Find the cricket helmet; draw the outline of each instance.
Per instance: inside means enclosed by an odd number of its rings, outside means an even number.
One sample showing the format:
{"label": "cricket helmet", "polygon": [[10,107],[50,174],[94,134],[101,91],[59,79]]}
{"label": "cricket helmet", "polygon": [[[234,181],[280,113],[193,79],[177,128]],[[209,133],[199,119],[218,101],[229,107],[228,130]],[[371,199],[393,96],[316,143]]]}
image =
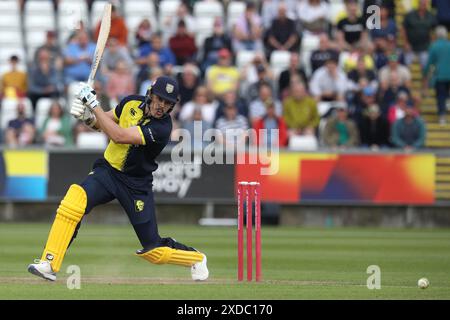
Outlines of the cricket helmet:
{"label": "cricket helmet", "polygon": [[179,96],[179,89],[177,81],[175,79],[165,76],[160,76],[156,80],[150,87],[147,91],[146,96],[147,103],[151,103],[151,95],[154,94],[160,98],[165,100],[171,102],[173,105],[167,113],[171,112],[176,103],[179,101],[178,94]]}

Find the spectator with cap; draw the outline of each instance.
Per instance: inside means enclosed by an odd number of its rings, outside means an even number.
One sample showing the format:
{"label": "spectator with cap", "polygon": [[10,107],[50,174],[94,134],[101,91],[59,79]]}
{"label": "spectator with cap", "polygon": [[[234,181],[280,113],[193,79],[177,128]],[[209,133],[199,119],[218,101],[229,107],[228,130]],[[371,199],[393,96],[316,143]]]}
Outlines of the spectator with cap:
{"label": "spectator with cap", "polygon": [[407,152],[423,147],[425,142],[426,134],[426,127],[424,121],[417,114],[413,107],[414,106],[409,105],[405,110],[405,114],[403,118],[399,119],[394,123],[392,128],[391,139],[394,146],[398,148],[401,148]]}
{"label": "spectator with cap", "polygon": [[409,64],[417,57],[423,68],[428,60],[428,48],[431,42],[431,35],[433,30],[437,23],[435,15],[428,10],[429,0],[420,0],[418,9],[410,11],[404,18],[402,31],[404,35],[406,58],[406,63]]}
{"label": "spectator with cap", "polygon": [[287,13],[287,7],[285,3],[280,3],[278,9],[278,15],[272,22],[271,27],[267,31],[267,39],[266,46],[267,56],[270,58],[271,53],[275,50],[288,51],[294,52],[299,51],[300,43],[300,39],[297,33],[295,21],[288,18]]}
{"label": "spectator with cap", "polygon": [[[110,37],[114,37],[118,39],[119,45],[126,47],[127,46],[128,30],[126,24],[125,19],[119,14],[115,5],[113,5],[111,12],[111,23],[109,35]],[[101,20],[97,24],[94,34],[95,41],[97,41],[100,32]]]}
{"label": "spectator with cap", "polygon": [[169,40],[169,46],[171,50],[174,54],[176,58],[176,64],[181,65],[186,62],[194,60],[195,56],[197,52],[197,48],[195,43],[195,39],[192,35],[187,32],[186,25],[184,20],[180,20],[177,27],[176,32]]}
{"label": "spectator with cap", "polygon": [[280,73],[278,82],[279,98],[282,100],[287,96],[291,82],[292,80],[301,81],[305,85],[307,90],[308,81],[305,70],[301,65],[300,61],[300,57],[298,53],[291,53],[290,60],[288,68]]}
{"label": "spectator with cap", "polygon": [[320,116],[318,112],[317,104],[316,100],[309,96],[303,83],[299,82],[293,82],[290,86],[289,94],[283,102],[283,117],[289,130],[289,136],[296,136],[305,135],[314,136],[320,120]]}
{"label": "spectator with cap", "polygon": [[56,33],[53,31],[47,31],[46,35],[46,39],[45,43],[36,49],[34,56],[34,63],[38,63],[39,54],[41,50],[46,50],[48,51],[50,55],[51,63],[57,70],[62,70],[63,66],[63,62],[62,53],[57,40]]}
{"label": "spectator with cap", "polygon": [[366,46],[367,42],[367,32],[365,28],[364,18],[358,14],[358,9],[359,11],[357,0],[345,0],[347,16],[339,21],[337,24],[337,41],[339,46],[341,50],[350,50],[352,46],[359,42]]}
{"label": "spectator with cap", "polygon": [[208,89],[217,97],[219,97],[226,92],[233,90],[237,90],[240,76],[239,72],[236,67],[232,65],[232,59],[230,51],[224,48],[218,51],[218,63],[209,67],[206,71],[206,81]]}
{"label": "spectator with cap", "polygon": [[0,97],[22,97],[26,94],[28,87],[27,76],[26,72],[19,70],[18,66],[19,62],[18,56],[14,55],[9,58],[9,63],[11,67],[9,71],[3,74],[0,80]]}
{"label": "spectator with cap", "polygon": [[272,82],[274,80],[274,76],[269,64],[266,59],[264,54],[261,52],[255,52],[252,60],[249,64],[248,62],[241,71],[241,78],[244,80],[241,87],[246,88],[250,85],[256,82],[260,79],[258,72],[258,68],[261,71],[265,70],[265,75],[268,81]]}
{"label": "spectator with cap", "polygon": [[336,107],[336,111],[335,116],[330,118],[327,122],[324,128],[323,135],[323,140],[325,145],[334,149],[343,149],[351,147],[357,147],[360,141],[359,132],[357,127],[353,120],[348,118],[348,114],[347,105],[344,103],[339,103]]}
{"label": "spectator with cap", "polygon": [[343,101],[345,97],[345,94],[348,89],[348,80],[346,75],[338,66],[338,62],[333,59],[329,59],[324,66],[316,70],[313,74],[310,81],[309,87],[312,94],[317,101]]}
{"label": "spectator with cap", "polygon": [[257,65],[257,81],[248,86],[247,89],[243,90],[245,97],[246,98],[248,103],[257,98],[259,94],[259,90],[262,85],[269,85],[273,94],[275,91],[274,87],[274,83],[272,79],[272,75],[265,66],[261,65]]}
{"label": "spectator with cap", "polygon": [[403,52],[403,50],[397,47],[396,40],[395,38],[380,38],[382,37],[374,39],[374,51],[372,52],[372,56],[374,60],[375,64],[377,70],[379,70],[385,66],[388,65],[390,57],[396,54],[398,63],[405,65],[405,58]]}
{"label": "spectator with cap", "polygon": [[[281,148],[287,146],[288,138],[287,129],[286,124],[283,118],[277,115],[276,110],[275,104],[273,100],[269,99],[265,103],[266,110],[264,116],[254,122],[253,129],[255,130],[256,134],[255,144],[259,146],[264,146],[268,148],[275,146],[277,146]],[[277,130],[277,135],[273,134],[276,132],[273,130]]]}
{"label": "spectator with cap", "polygon": [[213,34],[204,40],[202,58],[200,61],[202,61],[201,66],[203,72],[210,66],[217,63],[218,59],[218,54],[219,50],[224,48],[232,52],[232,43],[230,38],[227,33],[225,33],[222,19],[220,17],[216,17],[214,21],[213,28]]}
{"label": "spectator with cap", "polygon": [[249,115],[250,123],[253,124],[256,120],[261,118],[265,115],[266,109],[265,105],[270,99],[275,106],[276,115],[282,116],[282,106],[280,101],[274,99],[273,89],[271,85],[263,82],[259,87],[258,96],[254,100],[250,101],[249,106]]}
{"label": "spectator with cap", "polygon": [[450,52],[450,42],[448,39],[448,33],[444,26],[439,26],[436,30],[436,40],[429,49],[429,59],[424,70],[425,79],[425,83],[424,87],[427,87],[428,78],[431,68],[434,67],[434,84],[437,100],[439,119],[440,124],[446,124],[446,102],[449,97],[450,83],[450,66],[449,62]]}
{"label": "spectator with cap", "polygon": [[330,40],[327,34],[321,34],[319,37],[319,48],[313,51],[310,58],[311,68],[313,74],[316,70],[325,65],[326,61],[333,59],[339,62],[339,51],[335,49],[334,44]]}
{"label": "spectator with cap", "polygon": [[64,77],[66,85],[76,81],[86,81],[90,73],[92,60],[95,51],[96,45],[90,41],[88,34],[84,31],[79,31],[76,35],[74,41],[68,44],[63,53],[64,57]]}
{"label": "spectator with cap", "polygon": [[389,147],[389,142],[390,132],[389,125],[387,121],[381,114],[379,106],[376,104],[371,104],[367,109],[364,115],[362,122],[360,126],[360,137],[362,145],[366,147],[370,148],[375,151],[381,148]]}
{"label": "spectator with cap", "polygon": [[33,109],[36,110],[37,102],[44,97],[51,97],[55,98],[60,96],[63,91],[61,75],[52,63],[50,52],[44,48],[39,51],[38,59],[38,63],[32,67],[29,73],[28,82],[29,84],[28,95],[31,101]]}
{"label": "spectator with cap", "polygon": [[263,51],[262,36],[262,32],[263,32],[261,19],[257,12],[255,3],[249,0],[246,5],[245,11],[237,20],[234,26],[233,31],[233,36],[232,38],[234,51],[246,50]]}
{"label": "spectator with cap", "polygon": [[9,147],[22,147],[30,145],[34,143],[35,134],[36,132],[34,124],[32,119],[27,118],[25,110],[26,110],[25,105],[20,99],[17,105],[17,117],[14,119],[9,121],[8,126],[5,133],[5,141]]}
{"label": "spectator with cap", "polygon": [[297,9],[297,14],[303,30],[308,33],[317,34],[324,33],[328,32],[330,11],[330,6],[326,1],[322,0],[307,0],[299,2]]}

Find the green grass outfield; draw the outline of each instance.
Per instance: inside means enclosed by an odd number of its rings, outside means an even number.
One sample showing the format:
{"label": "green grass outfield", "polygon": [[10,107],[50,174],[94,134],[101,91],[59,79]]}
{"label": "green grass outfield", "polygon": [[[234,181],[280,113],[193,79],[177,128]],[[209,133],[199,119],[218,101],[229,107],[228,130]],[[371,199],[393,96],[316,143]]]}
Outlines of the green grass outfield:
{"label": "green grass outfield", "polygon": [[[192,282],[189,268],[167,265],[161,266],[153,265],[135,256],[134,251],[140,248],[131,226],[121,226],[86,224],[81,229],[78,238],[67,254],[62,268],[55,283],[47,282],[28,273],[25,269],[42,251],[50,226],[46,224],[0,224],[0,299],[450,299],[450,230],[336,228],[332,229],[317,229],[286,227],[263,227],[262,251],[263,281],[259,283],[237,283],[236,278],[236,229],[232,228],[162,225],[159,232],[164,236],[171,236],[180,241],[198,248],[207,254],[210,273],[209,281],[202,283]],[[81,290],[69,290],[66,286],[67,266],[77,264],[81,269]],[[381,290],[367,290],[366,281],[369,276],[366,272],[368,265],[378,265],[381,269]],[[417,279],[427,277],[431,284],[427,290],[417,288]]]}

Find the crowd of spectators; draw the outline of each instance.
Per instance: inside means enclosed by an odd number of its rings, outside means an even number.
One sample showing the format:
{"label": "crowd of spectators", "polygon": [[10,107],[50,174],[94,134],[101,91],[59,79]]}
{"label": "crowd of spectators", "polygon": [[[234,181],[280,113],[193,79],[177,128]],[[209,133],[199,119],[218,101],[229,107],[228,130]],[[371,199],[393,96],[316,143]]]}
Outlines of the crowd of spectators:
{"label": "crowd of spectators", "polygon": [[[443,13],[446,1],[433,0],[433,8],[429,0],[418,0],[416,8],[406,14],[403,25],[396,25],[394,1],[390,0],[343,0],[346,9],[336,17],[330,16],[330,2],[323,0],[247,1],[244,13],[229,28],[223,18],[215,18],[211,35],[200,44],[196,41],[196,22],[192,12],[193,1],[183,1],[174,15],[157,28],[171,34],[167,39],[145,18],[133,32],[133,41],[129,40],[126,21],[118,6],[113,9],[110,35],[95,86],[104,110],[112,108],[125,96],[136,93],[144,94],[154,79],[163,74],[177,77],[180,87],[180,101],[172,114],[175,138],[177,127],[194,131],[194,121],[201,121],[203,130],[215,128],[222,132],[235,129],[279,129],[279,139],[274,141],[269,134],[250,142],[275,144],[292,149],[312,149],[326,147],[338,149],[360,147],[376,149],[394,147],[408,150],[424,147],[426,128],[419,112],[422,92],[412,92],[409,64],[420,61],[426,76],[434,66],[440,122],[445,123],[445,106],[450,84],[450,66],[442,60],[450,58],[450,46],[445,28],[450,26],[448,15]],[[29,97],[34,111],[40,98],[55,98],[47,117],[39,129],[35,127],[32,116],[26,116],[24,103],[19,99],[16,118],[9,122],[3,139],[8,145],[19,146],[35,143],[56,146],[72,146],[78,133],[85,130],[68,117],[68,106],[61,105],[58,98],[67,96],[69,85],[87,79],[99,29],[99,23],[91,30],[83,25],[60,47],[52,30],[48,32],[46,42],[37,49],[26,73],[17,69],[18,57],[13,55],[10,60],[11,70],[1,76],[1,96]],[[290,53],[289,64],[285,70],[275,70],[270,64],[272,53],[281,51]],[[380,28],[368,29],[366,22],[369,17],[366,8],[373,4],[380,5]],[[318,46],[306,58],[301,43],[311,38],[318,39]],[[255,54],[248,65],[238,66],[238,56],[245,51],[251,51]],[[403,35],[404,43],[400,47],[398,35]]]}

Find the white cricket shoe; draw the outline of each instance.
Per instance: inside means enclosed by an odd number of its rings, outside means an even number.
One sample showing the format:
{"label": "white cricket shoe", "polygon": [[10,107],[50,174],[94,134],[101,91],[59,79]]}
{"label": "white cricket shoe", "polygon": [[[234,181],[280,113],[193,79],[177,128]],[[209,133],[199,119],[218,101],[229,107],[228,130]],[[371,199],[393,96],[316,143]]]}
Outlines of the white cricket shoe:
{"label": "white cricket shoe", "polygon": [[28,271],[34,275],[41,277],[47,280],[54,281],[56,280],[56,274],[52,269],[51,265],[48,261],[42,260],[35,260],[35,263],[28,266]]}
{"label": "white cricket shoe", "polygon": [[193,280],[198,281],[203,281],[207,279],[209,275],[209,272],[207,266],[207,260],[206,255],[203,254],[204,259],[200,262],[195,263],[191,268],[191,275]]}

